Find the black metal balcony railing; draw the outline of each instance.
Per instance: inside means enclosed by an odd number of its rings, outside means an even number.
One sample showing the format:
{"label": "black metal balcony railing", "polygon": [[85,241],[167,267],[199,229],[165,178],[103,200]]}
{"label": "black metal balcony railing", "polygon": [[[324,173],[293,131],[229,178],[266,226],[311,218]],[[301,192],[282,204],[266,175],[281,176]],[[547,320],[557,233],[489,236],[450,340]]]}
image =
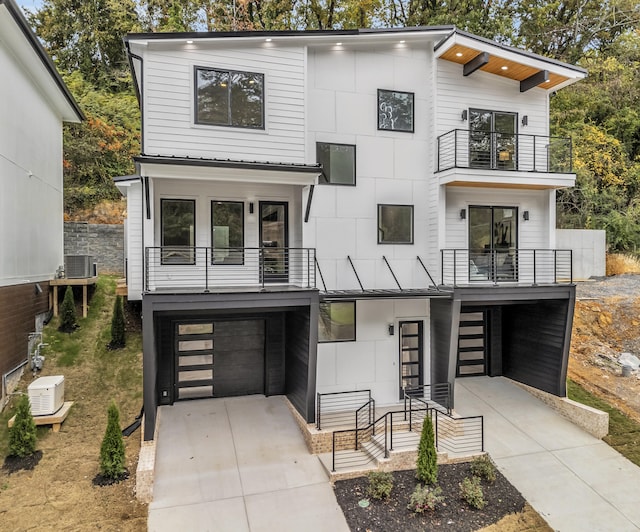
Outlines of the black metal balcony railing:
{"label": "black metal balcony railing", "polygon": [[514,283],[534,285],[541,284],[559,284],[572,283],[572,250],[544,249],[520,249],[510,248],[492,250],[476,249],[441,249],[442,285],[454,286],[462,284],[503,283]]}
{"label": "black metal balcony railing", "polygon": [[235,287],[241,286],[263,288],[267,285],[284,284],[306,288],[316,288],[315,267],[315,248],[279,248],[273,247],[251,248],[225,248],[170,246],[163,247],[146,247],[145,252],[145,272],[144,285],[146,292],[166,289],[189,290],[210,290],[214,288]]}
{"label": "black metal balcony railing", "polygon": [[514,134],[456,129],[448,132],[438,137],[438,154],[437,167],[439,172],[453,168],[465,168],[527,172],[572,173],[572,143],[570,138],[520,134]]}

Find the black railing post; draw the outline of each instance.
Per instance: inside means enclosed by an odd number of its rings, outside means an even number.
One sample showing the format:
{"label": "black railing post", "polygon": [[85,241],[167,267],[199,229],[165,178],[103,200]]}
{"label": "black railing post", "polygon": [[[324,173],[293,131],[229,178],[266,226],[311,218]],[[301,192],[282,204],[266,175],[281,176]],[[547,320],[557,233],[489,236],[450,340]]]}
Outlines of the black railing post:
{"label": "black railing post", "polygon": [[413,430],[412,425],[412,403],[413,405],[412,397],[410,396],[408,397],[409,403],[409,430],[410,432]]}
{"label": "black railing post", "polygon": [[457,168],[458,166],[457,147],[457,141],[458,129],[454,130],[454,167]]}
{"label": "black railing post", "polygon": [[388,447],[388,440],[387,436],[388,430],[388,425],[387,420],[388,416],[386,415],[384,418],[384,429],[385,435],[384,433],[385,442],[384,446],[385,452],[385,458],[389,458]]}
{"label": "black railing post", "polygon": [[441,169],[440,160],[441,142],[441,138],[440,135],[437,139],[437,166],[439,172]]}
{"label": "black railing post", "polygon": [[436,415],[431,417],[435,417],[435,424],[434,422],[435,430],[435,434],[434,436],[435,442],[434,442],[437,449],[439,447],[439,443],[438,424],[438,417],[437,412],[436,410],[435,414]]}
{"label": "black railing post", "polygon": [[262,289],[264,289],[265,284],[264,257],[264,250],[261,246],[258,251],[259,261],[259,268],[261,273],[260,278],[261,276],[261,281]]}
{"label": "black railing post", "polygon": [[210,248],[206,247],[205,248],[205,292],[209,292],[208,280],[209,270],[210,265],[209,262],[209,253],[208,253]]}
{"label": "black railing post", "polygon": [[335,472],[335,442],[336,434],[334,431],[332,434],[332,472]]}
{"label": "black railing post", "polygon": [[146,248],[145,249],[145,291],[148,292],[149,290],[149,262],[150,248],[148,247]]}
{"label": "black railing post", "polygon": [[318,430],[321,430],[321,394],[317,392],[317,413],[316,417],[317,417],[316,425]]}
{"label": "black railing post", "polygon": [[457,249],[453,249],[453,286],[457,286]]}
{"label": "black railing post", "polygon": [[573,267],[572,254],[572,250],[568,250],[569,252],[570,273],[570,283],[573,283]]}
{"label": "black railing post", "polygon": [[481,430],[481,451],[484,452],[484,433],[483,418],[484,417],[480,416]]}
{"label": "black railing post", "polygon": [[441,251],[441,284],[444,285],[444,255],[445,251],[443,248]]}
{"label": "black railing post", "polygon": [[569,143],[569,173],[572,173],[573,164],[572,145],[572,139],[570,138],[568,139]]}
{"label": "black railing post", "polygon": [[555,248],[553,251],[554,276],[554,284],[557,284],[557,251]]}
{"label": "black railing post", "polygon": [[537,166],[536,149],[537,139],[537,135],[533,135],[533,172],[537,171]]}
{"label": "black railing post", "polygon": [[536,254],[536,250],[534,247],[533,252],[533,285],[536,286],[537,284],[537,279]]}
{"label": "black railing post", "polygon": [[390,439],[389,444],[390,442],[389,448],[392,452],[393,450],[393,412],[391,412],[388,414],[390,417]]}

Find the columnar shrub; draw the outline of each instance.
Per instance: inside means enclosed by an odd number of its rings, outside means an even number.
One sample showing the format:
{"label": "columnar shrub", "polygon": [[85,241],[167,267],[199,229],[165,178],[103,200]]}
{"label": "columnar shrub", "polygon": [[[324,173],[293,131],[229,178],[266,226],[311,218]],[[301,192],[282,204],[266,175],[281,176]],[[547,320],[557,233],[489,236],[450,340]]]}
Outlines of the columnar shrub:
{"label": "columnar shrub", "polygon": [[368,475],[369,484],[367,490],[367,495],[375,499],[383,499],[389,496],[393,487],[393,477],[390,472],[372,471]]}
{"label": "columnar shrub", "polygon": [[435,440],[432,420],[430,415],[427,415],[424,420],[418,450],[418,454],[416,468],[416,475],[417,479],[427,484],[435,485],[437,481],[438,470],[437,459],[437,454],[435,446]]}
{"label": "columnar shrub", "polygon": [[471,471],[474,476],[485,480],[492,484],[496,479],[496,470],[495,466],[488,455],[477,456],[472,462],[471,465]]}
{"label": "columnar shrub", "polygon": [[108,410],[108,418],[106,431],[102,443],[100,453],[100,472],[106,478],[116,480],[120,479],[125,472],[125,448],[120,426],[119,415],[118,408],[112,400]]}
{"label": "columnar shrub", "polygon": [[486,503],[479,477],[471,476],[473,477],[467,477],[463,479],[462,483],[459,484],[461,498],[467,502],[472,507],[476,509],[483,509]]}
{"label": "columnar shrub", "polygon": [[125,347],[125,324],[122,298],[118,295],[115,299],[113,311],[113,315],[111,325],[111,341],[108,346],[114,349]]}
{"label": "columnar shrub", "polygon": [[434,511],[438,505],[445,499],[442,495],[442,489],[439,487],[431,488],[418,484],[414,490],[410,498],[410,502],[407,508],[416,513],[422,513],[426,511]]}
{"label": "columnar shrub", "polygon": [[66,332],[71,332],[76,328],[77,320],[74,296],[72,286],[67,286],[62,304],[60,308],[60,330]]}
{"label": "columnar shrub", "polygon": [[22,458],[34,454],[37,440],[36,426],[31,413],[30,403],[27,395],[22,395],[19,400],[16,414],[13,426],[9,430],[9,455]]}

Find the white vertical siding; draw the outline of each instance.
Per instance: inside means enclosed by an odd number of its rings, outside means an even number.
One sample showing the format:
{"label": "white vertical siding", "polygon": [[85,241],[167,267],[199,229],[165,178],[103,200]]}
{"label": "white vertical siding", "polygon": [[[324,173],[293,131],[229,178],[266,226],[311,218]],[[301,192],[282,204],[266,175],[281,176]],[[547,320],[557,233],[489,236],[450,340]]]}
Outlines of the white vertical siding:
{"label": "white vertical siding", "polygon": [[0,37],[0,70],[5,81],[0,87],[0,286],[53,278],[57,269],[63,262],[62,120],[47,103],[46,96],[40,92],[15,58],[5,48]]}
{"label": "white vertical siding", "polygon": [[[150,43],[147,47],[136,47],[136,51],[144,55],[144,149],[145,154],[304,163],[304,119],[304,78],[305,48],[300,46],[257,44],[221,48],[214,45],[205,49],[206,44],[190,45],[173,43],[170,47],[165,44]],[[194,66],[239,70],[264,74],[265,114],[265,130],[259,130],[194,124]]]}

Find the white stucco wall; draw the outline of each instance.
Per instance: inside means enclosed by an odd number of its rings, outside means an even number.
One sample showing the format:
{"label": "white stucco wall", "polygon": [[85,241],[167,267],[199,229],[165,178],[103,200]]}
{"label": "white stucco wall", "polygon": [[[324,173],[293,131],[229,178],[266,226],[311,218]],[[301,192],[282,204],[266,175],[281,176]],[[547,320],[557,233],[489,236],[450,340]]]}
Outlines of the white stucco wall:
{"label": "white stucco wall", "polygon": [[568,229],[558,229],[556,232],[556,241],[558,249],[571,249],[573,258],[573,276],[574,280],[580,280],[587,279],[591,277],[601,277],[606,275],[606,231],[602,230]]}

